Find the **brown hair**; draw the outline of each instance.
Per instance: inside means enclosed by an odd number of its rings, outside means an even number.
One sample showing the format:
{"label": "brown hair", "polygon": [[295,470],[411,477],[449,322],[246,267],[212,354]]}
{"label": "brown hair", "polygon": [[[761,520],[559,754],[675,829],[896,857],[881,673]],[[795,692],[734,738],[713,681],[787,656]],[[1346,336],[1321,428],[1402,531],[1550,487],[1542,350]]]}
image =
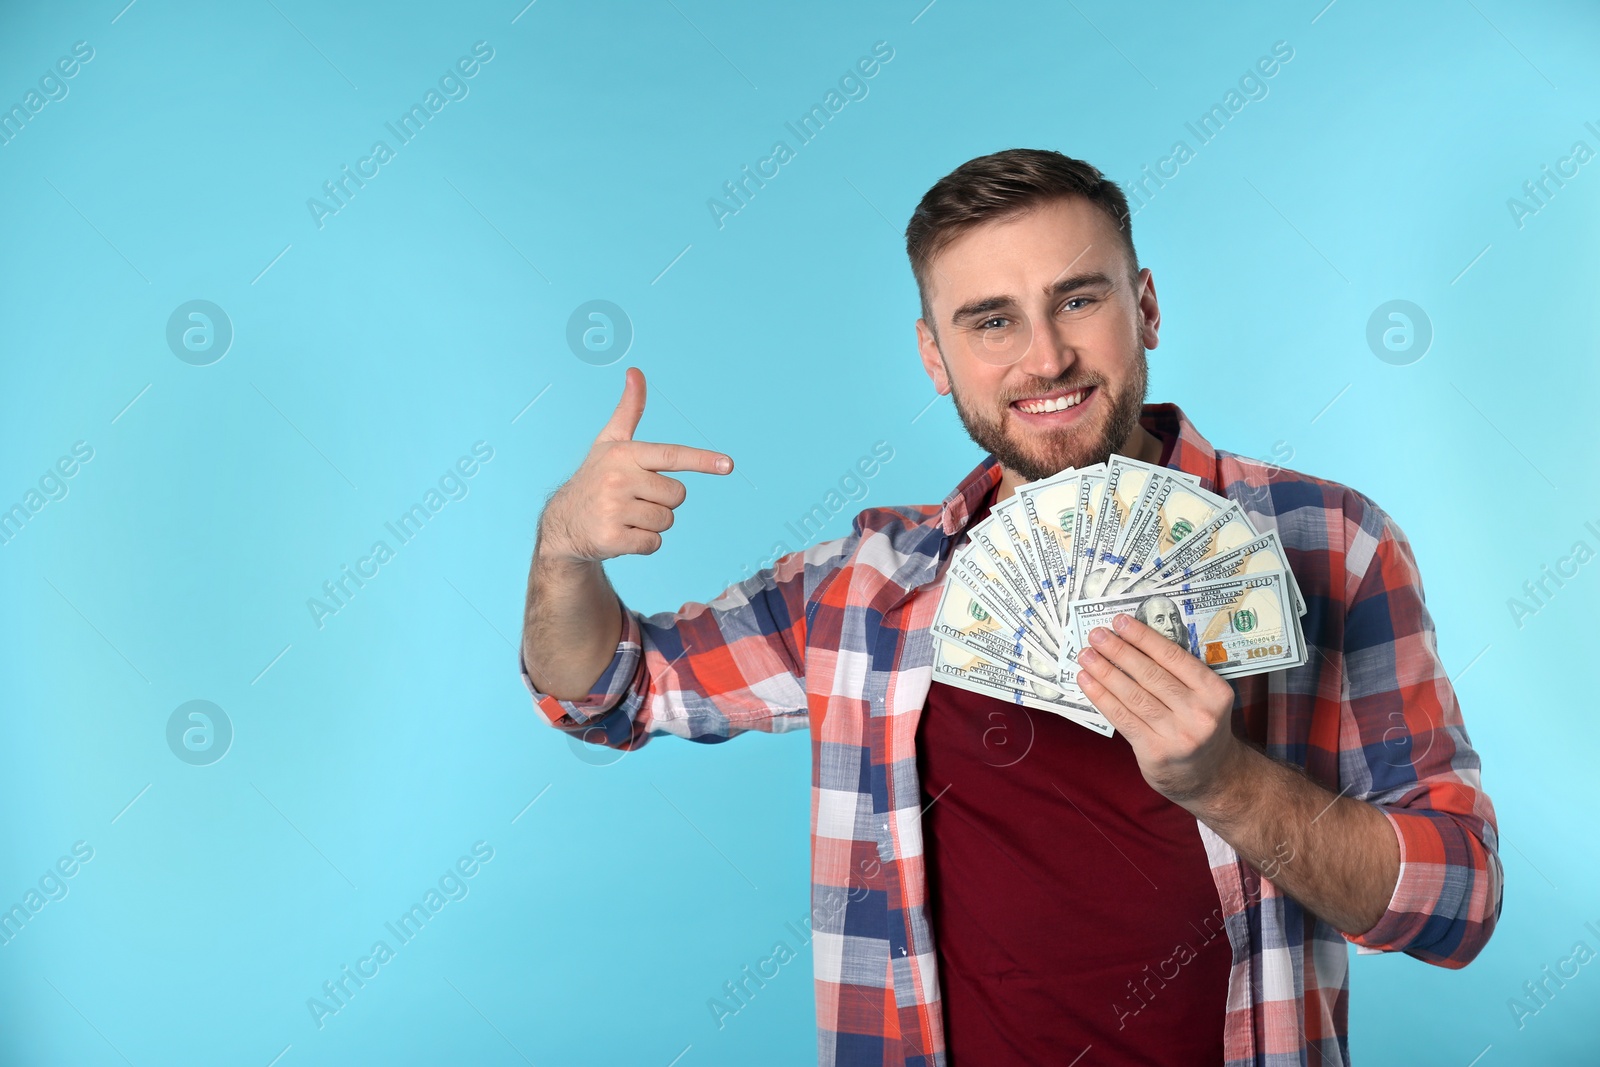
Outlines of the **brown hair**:
{"label": "brown hair", "polygon": [[1100,209],[1115,224],[1127,254],[1131,279],[1136,279],[1140,270],[1131,232],[1131,216],[1125,196],[1118,185],[1090,164],[1055,151],[1019,148],[1006,150],[967,161],[940,180],[925,194],[910,218],[905,233],[907,251],[918,287],[923,317],[938,335],[927,299],[927,273],[933,258],[965,231],[981,223],[1011,218],[1045,202],[1078,195]]}

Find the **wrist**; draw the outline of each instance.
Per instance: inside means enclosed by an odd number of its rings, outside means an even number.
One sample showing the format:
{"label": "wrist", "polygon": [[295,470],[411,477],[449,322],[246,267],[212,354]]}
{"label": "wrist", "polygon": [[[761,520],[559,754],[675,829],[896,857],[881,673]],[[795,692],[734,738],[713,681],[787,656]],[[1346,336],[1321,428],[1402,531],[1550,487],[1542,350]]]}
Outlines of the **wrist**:
{"label": "wrist", "polygon": [[561,535],[561,524],[557,523],[554,530],[548,528],[545,521],[540,522],[535,539],[534,560],[535,566],[546,573],[581,572],[600,565],[598,560],[580,554],[573,548],[570,539]]}
{"label": "wrist", "polygon": [[598,561],[566,552],[557,548],[547,547],[541,543],[536,543],[534,566],[539,573],[549,575],[580,575],[602,569],[602,564]]}
{"label": "wrist", "polygon": [[1262,755],[1249,745],[1230,735],[1225,751],[1219,761],[1215,772],[1204,786],[1188,796],[1174,801],[1218,832],[1236,823],[1257,805],[1256,788],[1261,779],[1259,768],[1253,765]]}

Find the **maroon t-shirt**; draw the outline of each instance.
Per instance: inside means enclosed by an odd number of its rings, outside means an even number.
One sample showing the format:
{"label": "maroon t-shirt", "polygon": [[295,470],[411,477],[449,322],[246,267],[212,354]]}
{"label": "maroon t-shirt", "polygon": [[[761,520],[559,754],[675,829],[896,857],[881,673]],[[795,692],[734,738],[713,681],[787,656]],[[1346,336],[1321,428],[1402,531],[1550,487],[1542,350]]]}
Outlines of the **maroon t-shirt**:
{"label": "maroon t-shirt", "polygon": [[1194,817],[1153,790],[1143,779],[1130,745],[1120,734],[1105,738],[1064,718],[934,682],[916,733],[931,914],[938,955],[948,1053],[952,1067],[993,1067],[1010,1064],[1129,1064],[1222,1064],[1224,1016],[1231,950],[1222,926],[1220,901]]}

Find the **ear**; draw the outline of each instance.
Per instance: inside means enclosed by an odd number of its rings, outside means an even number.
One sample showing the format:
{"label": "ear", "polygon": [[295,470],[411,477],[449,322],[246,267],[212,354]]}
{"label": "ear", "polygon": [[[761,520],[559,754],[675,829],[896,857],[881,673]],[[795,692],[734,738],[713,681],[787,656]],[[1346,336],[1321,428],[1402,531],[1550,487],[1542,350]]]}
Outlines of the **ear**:
{"label": "ear", "polygon": [[945,366],[932,332],[924,320],[919,318],[915,325],[917,335],[919,355],[925,370],[932,381],[939,395],[948,395],[951,390]]}
{"label": "ear", "polygon": [[1153,279],[1153,275],[1149,268],[1143,268],[1140,273],[1140,284],[1137,289],[1140,335],[1142,346],[1147,349],[1155,349],[1159,343],[1160,312]]}

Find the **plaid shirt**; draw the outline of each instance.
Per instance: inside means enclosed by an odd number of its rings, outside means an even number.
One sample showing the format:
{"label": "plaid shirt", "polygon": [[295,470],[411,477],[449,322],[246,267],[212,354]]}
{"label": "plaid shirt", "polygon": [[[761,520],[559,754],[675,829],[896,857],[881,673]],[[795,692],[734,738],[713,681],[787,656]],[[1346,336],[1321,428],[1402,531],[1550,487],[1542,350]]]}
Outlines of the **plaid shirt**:
{"label": "plaid shirt", "polygon": [[[614,658],[587,698],[567,702],[538,692],[522,665],[522,678],[551,725],[597,743],[628,750],[663,732],[712,743],[749,730],[811,729],[813,772],[811,810],[813,947],[820,1065],[945,1063],[937,958],[928,915],[915,735],[931,681],[932,623],[953,544],[1002,473],[989,456],[938,506],[870,508],[858,514],[850,534],[788,555],[709,602],[647,617],[628,609]],[[1438,650],[1414,557],[1404,533],[1374,502],[1347,487],[1213,449],[1175,405],[1144,407],[1143,425],[1176,441],[1168,466],[1199,476],[1205,488],[1238,500],[1258,529],[1277,528],[1309,610],[1302,623],[1315,655],[1302,667],[1234,680],[1233,730],[1337,793],[1375,804],[1400,842],[1400,876],[1383,918],[1360,937],[1343,934],[1279,891],[1198,819],[1232,952],[1224,1028],[1227,1064],[1288,1065],[1347,1063],[1348,940],[1365,952],[1400,951],[1441,967],[1462,968],[1483,948],[1500,913],[1502,879],[1495,815]]]}

